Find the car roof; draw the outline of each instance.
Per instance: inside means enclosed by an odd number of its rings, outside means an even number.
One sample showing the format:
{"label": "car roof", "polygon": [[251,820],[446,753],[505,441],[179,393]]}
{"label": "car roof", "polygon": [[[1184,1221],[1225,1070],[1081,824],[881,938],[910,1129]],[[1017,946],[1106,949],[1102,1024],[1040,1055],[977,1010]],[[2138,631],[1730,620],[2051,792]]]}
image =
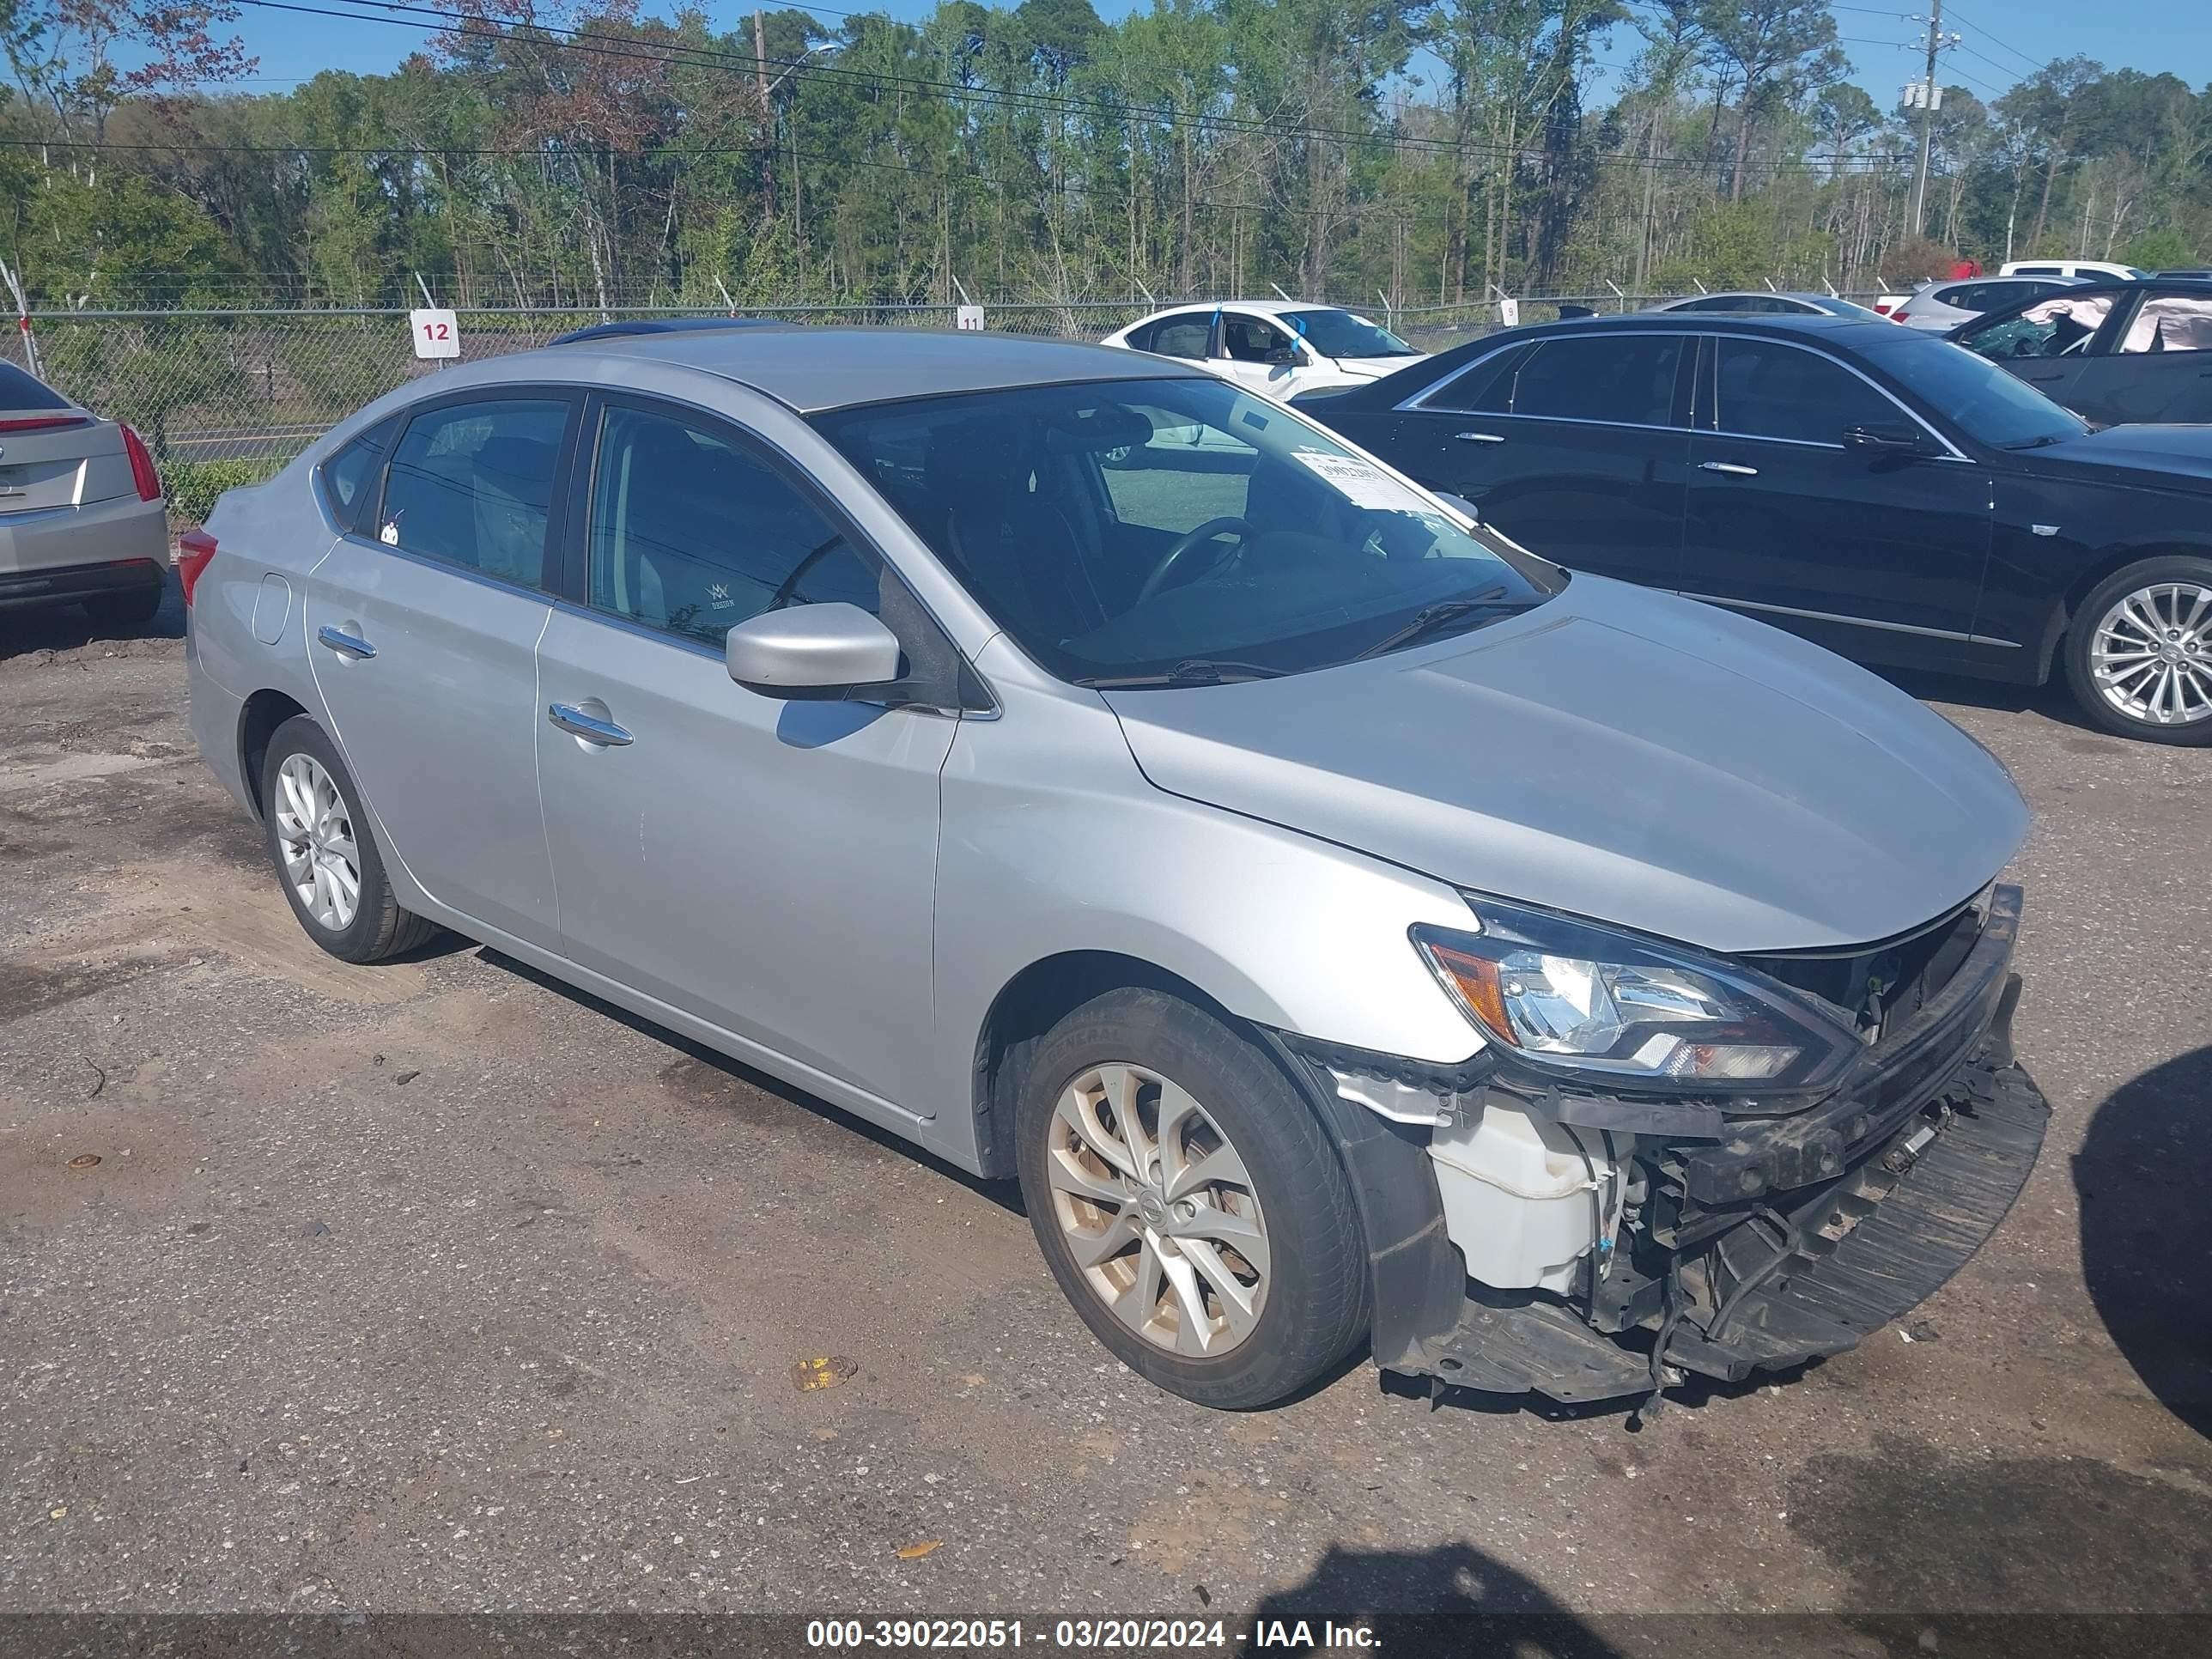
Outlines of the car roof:
{"label": "car roof", "polygon": [[556,346],[599,339],[650,334],[769,326],[775,325],[770,319],[714,315],[624,319],[602,322],[566,331],[546,343]]}
{"label": "car roof", "polygon": [[1201,313],[1210,315],[1215,310],[1235,310],[1269,316],[1281,316],[1293,313],[1317,310],[1344,311],[1354,315],[1361,315],[1349,307],[1326,302],[1275,300],[1242,300],[1215,301],[1196,301],[1164,307],[1138,321],[1142,322],[1170,316]]}
{"label": "car roof", "polygon": [[764,327],[614,337],[560,348],[564,362],[592,353],[622,360],[649,359],[691,368],[750,387],[808,415],[851,406],[984,390],[1102,380],[1211,378],[1175,360],[1085,343],[988,332],[915,330],[899,327]]}
{"label": "car roof", "polygon": [[1666,303],[1670,307],[1705,299],[1761,298],[1792,299],[1811,302],[1824,302],[1840,298],[1814,292],[1763,289],[1746,290],[1717,290],[1709,293],[1682,296]]}
{"label": "car roof", "polygon": [[1882,319],[1828,313],[1687,313],[1661,310],[1568,319],[1494,333],[1452,349],[1455,352],[1496,345],[1508,337],[1531,337],[1588,334],[1591,331],[1717,332],[1783,337],[1811,336],[1849,343],[1915,337],[1911,331]]}
{"label": "car roof", "polygon": [[2193,297],[2212,297],[2212,279],[2154,277],[2148,280],[2113,278],[2102,278],[2075,283],[2064,290],[2064,297],[2070,299],[2106,295],[2136,295],[2150,287]]}

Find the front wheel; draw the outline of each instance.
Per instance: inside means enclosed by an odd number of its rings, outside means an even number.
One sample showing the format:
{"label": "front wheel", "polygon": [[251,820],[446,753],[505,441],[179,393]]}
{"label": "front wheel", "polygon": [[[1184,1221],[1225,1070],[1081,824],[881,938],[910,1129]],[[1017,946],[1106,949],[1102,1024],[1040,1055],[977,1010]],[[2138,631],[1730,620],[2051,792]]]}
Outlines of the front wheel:
{"label": "front wheel", "polygon": [[1040,1042],[1018,1106],[1017,1153],[1024,1203],[1048,1267],[1079,1315],[1103,1344],[1141,1376],[1193,1402],[1227,1410],[1278,1404],[1324,1377],[1365,1338],[1371,1297],[1364,1235],[1339,1158],[1315,1115],[1262,1052],[1208,1014],[1159,991],[1127,989],[1106,994],[1070,1013]]}
{"label": "front wheel", "polygon": [[2119,735],[2178,745],[2212,744],[2212,561],[2191,555],[2150,559],[2118,572],[2091,592],[2077,612],[2063,647],[2069,680],[2081,706],[2099,726]]}

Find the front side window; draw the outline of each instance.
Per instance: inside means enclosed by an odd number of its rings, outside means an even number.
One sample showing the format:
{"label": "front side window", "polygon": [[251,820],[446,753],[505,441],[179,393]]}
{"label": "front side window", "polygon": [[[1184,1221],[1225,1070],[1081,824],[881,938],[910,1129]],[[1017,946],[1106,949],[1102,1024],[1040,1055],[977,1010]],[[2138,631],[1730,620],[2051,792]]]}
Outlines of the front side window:
{"label": "front side window", "polygon": [[606,410],[594,463],[588,547],[590,603],[596,609],[719,649],[730,627],[764,611],[836,599],[876,612],[879,605],[878,567],[785,478],[714,428],[659,412],[617,405]]}
{"label": "front side window", "polygon": [[1841,446],[1844,432],[1854,426],[1893,424],[1904,417],[1897,404],[1856,375],[1814,352],[1779,342],[1724,337],[1717,341],[1714,428],[1735,435]]}
{"label": "front side window", "polygon": [[1962,341],[1971,350],[1993,360],[2054,358],[2085,355],[2091,340],[2110,313],[2116,296],[2106,295],[2071,297],[2062,295],[2033,303],[2015,315],[1980,328]]}
{"label": "front side window", "polygon": [[1607,336],[1593,335],[1543,339],[1515,375],[1510,412],[1515,416],[1633,425],[1663,426],[1673,424],[1675,383],[1685,337],[1664,335]]}
{"label": "front side window", "polygon": [[2192,352],[2212,351],[2212,298],[2169,295],[2146,298],[2130,321],[2119,349],[2124,354],[2176,351]]}
{"label": "front side window", "polygon": [[519,399],[447,405],[420,413],[410,422],[394,451],[377,514],[379,538],[387,544],[524,586],[542,588],[552,493],[569,405],[561,399]]}
{"label": "front side window", "polygon": [[1383,647],[1417,616],[1443,634],[1541,602],[1565,579],[1540,562],[1501,547],[1291,410],[1209,376],[1009,389],[858,408],[816,416],[816,426],[875,484],[938,558],[1032,659],[1061,678],[1085,684],[1249,678],[1316,669]]}
{"label": "front side window", "polygon": [[1223,328],[1224,348],[1231,360],[1249,363],[1263,364],[1271,362],[1291,343],[1286,337],[1271,324],[1256,317],[1232,313],[1224,318]]}

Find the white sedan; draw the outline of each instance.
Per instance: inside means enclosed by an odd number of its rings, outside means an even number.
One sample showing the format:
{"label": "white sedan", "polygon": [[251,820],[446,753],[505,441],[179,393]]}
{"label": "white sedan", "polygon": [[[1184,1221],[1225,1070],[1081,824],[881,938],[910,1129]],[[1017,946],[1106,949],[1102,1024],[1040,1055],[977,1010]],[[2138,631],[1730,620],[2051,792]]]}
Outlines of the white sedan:
{"label": "white sedan", "polygon": [[1284,301],[1193,304],[1164,309],[1107,337],[1102,343],[1195,362],[1251,392],[1280,401],[1314,389],[1364,384],[1424,359],[1425,355],[1369,319],[1341,308]]}

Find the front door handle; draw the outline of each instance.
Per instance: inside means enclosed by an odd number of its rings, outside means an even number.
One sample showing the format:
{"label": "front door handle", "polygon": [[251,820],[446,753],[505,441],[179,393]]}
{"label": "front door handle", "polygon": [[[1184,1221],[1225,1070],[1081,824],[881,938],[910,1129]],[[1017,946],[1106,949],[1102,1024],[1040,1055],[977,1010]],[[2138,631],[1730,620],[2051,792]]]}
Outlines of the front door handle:
{"label": "front door handle", "polygon": [[1468,431],[1454,434],[1455,441],[1462,442],[1489,445],[1501,444],[1506,441],[1505,437],[1500,434],[1474,431]]}
{"label": "front door handle", "polygon": [[317,636],[320,643],[343,656],[362,660],[374,659],[377,653],[375,647],[364,639],[335,625],[325,624],[319,628]]}
{"label": "front door handle", "polygon": [[628,730],[611,721],[593,716],[574,706],[555,703],[549,706],[548,719],[553,725],[587,742],[602,746],[625,746],[634,742],[633,736]]}
{"label": "front door handle", "polygon": [[1699,464],[1701,470],[1733,476],[1751,477],[1758,476],[1758,468],[1739,464],[1721,461],[1709,460]]}

